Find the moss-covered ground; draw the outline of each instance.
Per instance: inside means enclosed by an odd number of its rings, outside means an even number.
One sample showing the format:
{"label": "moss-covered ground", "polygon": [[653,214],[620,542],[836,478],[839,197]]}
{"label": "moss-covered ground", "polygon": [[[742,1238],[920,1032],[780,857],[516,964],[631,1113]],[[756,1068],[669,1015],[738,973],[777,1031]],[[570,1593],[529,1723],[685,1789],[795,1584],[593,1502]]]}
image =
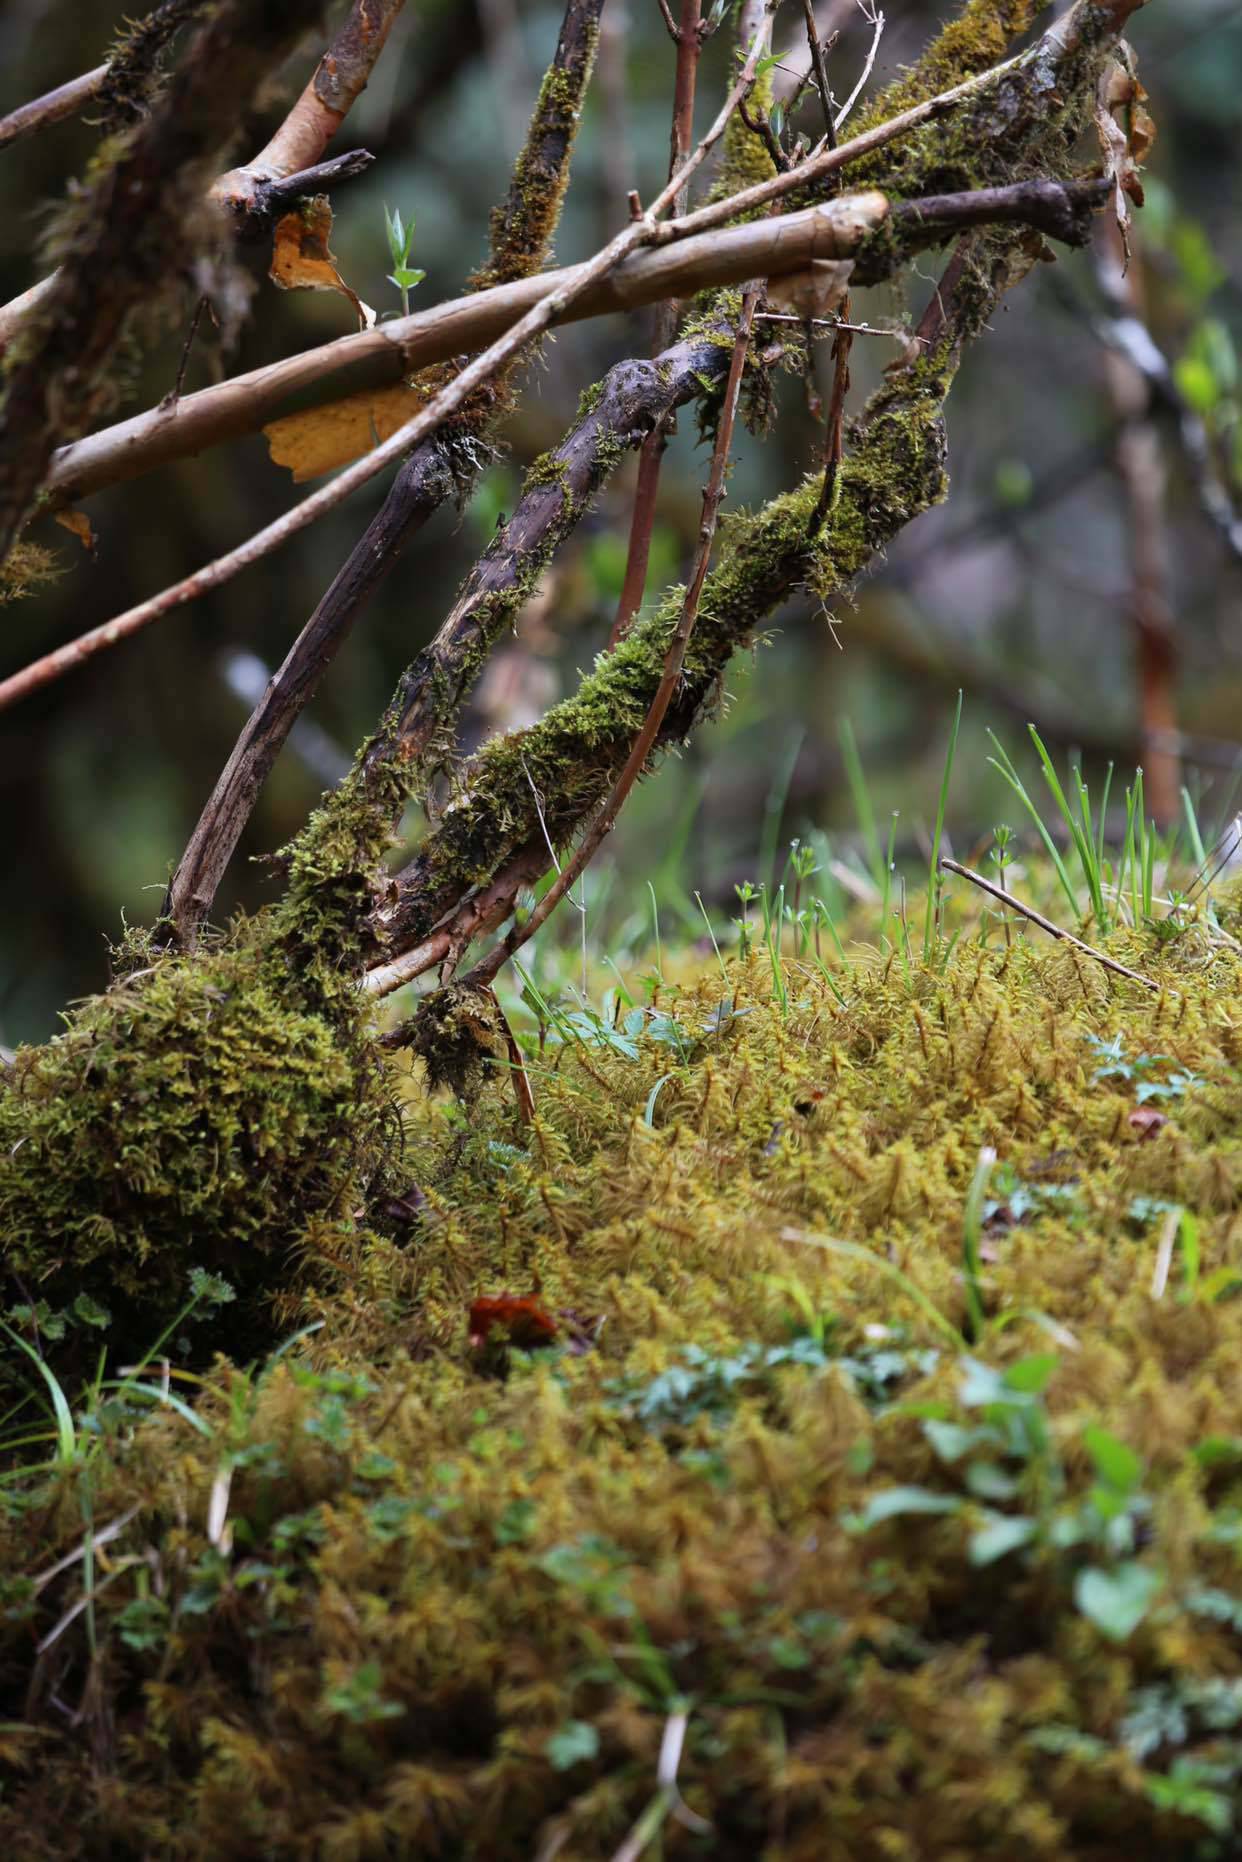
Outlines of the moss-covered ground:
{"label": "moss-covered ground", "polygon": [[[404,1145],[378,1196],[299,1226],[282,1281],[196,1281],[197,1310],[132,1370],[113,1356],[56,1413],[51,1384],[17,1339],[55,1361],[55,1333],[106,1336],[103,1287],[43,1325],[10,1304],[5,1372],[26,1391],[5,1421],[0,1508],[0,1834],[21,1857],[813,1858],[817,1859],[1225,1857],[1242,1841],[1242,1098],[1242,951],[1228,904],[1099,940],[1158,985],[1152,991],[1035,932],[1003,931],[952,899],[947,937],[834,951],[826,921],[749,944],[674,962],[592,1007],[528,990],[523,1037],[536,1116],[523,1119],[504,1054],[463,1106],[395,1060],[388,1087],[406,1099]],[[189,1207],[146,1229],[152,1245],[228,1277],[227,1238],[213,1212]],[[283,1348],[243,1364],[257,1314]],[[243,1217],[264,1206],[231,1188]]]}

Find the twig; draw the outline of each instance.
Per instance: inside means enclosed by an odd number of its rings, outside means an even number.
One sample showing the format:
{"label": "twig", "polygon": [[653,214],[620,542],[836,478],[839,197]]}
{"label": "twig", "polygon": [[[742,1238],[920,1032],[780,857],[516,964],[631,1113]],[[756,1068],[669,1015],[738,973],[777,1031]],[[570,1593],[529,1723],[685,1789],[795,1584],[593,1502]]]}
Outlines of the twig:
{"label": "twig", "polygon": [[[850,382],[848,363],[853,334],[849,324],[843,323],[839,328],[832,347],[833,383],[825,429],[823,482],[821,492],[810,521],[811,534],[817,534],[832,505],[843,452],[842,444],[844,405]],[[848,318],[850,303],[848,293],[843,301],[843,308]]]}
{"label": "twig", "polygon": [[209,307],[210,299],[205,295],[200,295],[193,311],[173,387],[160,403],[160,407],[173,407],[181,395],[191,353],[204,310]]}
{"label": "twig", "polygon": [[1032,907],[1018,901],[1014,896],[981,875],[951,859],[942,857],[939,863],[942,869],[957,874],[998,900],[1008,908],[1016,911],[1055,938],[1067,943],[1091,958],[1113,973],[1135,982],[1155,993],[1160,994],[1163,986],[1152,979],[1118,962],[1047,918]]}
{"label": "twig", "polygon": [[678,622],[665,659],[662,676],[643,725],[608,798],[557,877],[521,926],[517,926],[470,973],[467,982],[490,983],[507,960],[535,934],[585,869],[615,824],[615,820],[649,757],[679,681],[707,573],[724,484],[753,315],[761,286],[752,286],[744,296],[727,379],[703,507],[695,563]]}
{"label": "twig", "polygon": [[0,119],[0,149],[23,137],[41,130],[76,113],[97,96],[109,72],[109,65],[105,63],[65,83],[40,97],[20,106]]}
{"label": "twig", "polygon": [[[649,433],[640,450],[623,582],[608,644],[613,648],[623,636],[642,601],[648,569],[662,460],[671,426],[662,421]],[[702,36],[701,0],[682,0],[681,23],[674,29],[670,13],[668,22],[678,48],[670,142],[670,176],[679,170],[689,152]],[[676,312],[672,300],[656,309],[654,349],[666,348],[675,330]],[[674,203],[674,214],[684,212],[688,197],[684,189]]]}
{"label": "twig", "polygon": [[[873,35],[866,59],[858,80],[846,101],[836,116],[834,126],[834,138],[850,115],[858,99],[870,78],[886,23],[885,15],[874,8],[874,0],[870,0],[872,10],[868,12],[866,4],[861,8],[873,27]],[[1137,0],[1137,4],[1142,4],[1142,0]],[[829,147],[835,146],[830,142]]]}
{"label": "twig", "polygon": [[815,19],[813,0],[803,0],[807,39],[813,73],[821,101],[825,125],[825,140],[829,149],[835,149],[838,140],[832,105],[832,98],[823,48],[820,41]]}

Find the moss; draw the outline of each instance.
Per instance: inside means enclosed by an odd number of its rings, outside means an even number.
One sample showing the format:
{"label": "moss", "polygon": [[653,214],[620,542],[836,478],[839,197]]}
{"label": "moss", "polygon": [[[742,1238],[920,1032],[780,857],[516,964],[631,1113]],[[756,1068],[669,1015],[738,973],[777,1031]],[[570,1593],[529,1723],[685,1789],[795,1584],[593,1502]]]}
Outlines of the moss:
{"label": "moss", "polygon": [[169,48],[179,28],[205,11],[207,0],[164,0],[140,21],[127,21],[117,33],[106,55],[107,72],[96,98],[100,124],[106,132],[116,131],[144,118],[161,87]]}
{"label": "moss", "polygon": [[[981,946],[968,923],[954,955],[934,971],[862,954],[833,980],[787,960],[785,1013],[763,960],[664,988],[685,1056],[641,1034],[635,1059],[594,1046],[560,1049],[536,1077],[537,1123],[517,1128],[506,1090],[489,1088],[466,1119],[429,1099],[411,1105],[407,1166],[420,1188],[404,1241],[336,1229],[317,1238],[336,1281],[303,1304],[323,1329],[253,1375],[221,1363],[200,1388],[204,1435],[171,1410],[103,1427],[88,1477],[92,1517],[112,1530],[91,1607],[61,1627],[51,1666],[31,1650],[82,1598],[82,1480],[48,1471],[9,1482],[0,1512],[0,1835],[30,1862],[101,1855],[350,1857],[516,1862],[553,1840],[571,1857],[613,1855],[650,1800],[670,1713],[689,1700],[677,1782],[722,1862],[889,1862],[893,1855],[1060,1862],[1066,1857],[1207,1855],[1212,1829],[1242,1814],[1237,1695],[1242,1149],[1238,951],[1193,931],[1172,945],[1125,933],[1109,945],[1157,974],[1156,997],[1083,965],[1072,952]],[[967,1346],[962,1213],[982,1145],[1000,1153],[983,1235],[986,1332]],[[1154,1588],[1129,1636],[1110,1641],[1079,1608],[1082,1574],[1131,1562]],[[1153,1139],[1129,1124],[1134,1084],[1100,1070],[1099,1042],[1199,1083],[1165,1105],[1171,1120]],[[1164,1297],[1152,1297],[1161,1199],[1193,1209],[1200,1249],[1196,1292],[1176,1259]],[[471,1344],[482,1298],[513,1309],[511,1337],[548,1338],[542,1349]],[[1089,1444],[1115,1442],[1129,1497],[1105,1491]],[[984,1563],[971,1551],[986,1524],[1032,1528]],[[862,1523],[879,1497],[913,1489],[926,1510]],[[1105,1511],[1135,1533],[1126,1555],[1088,1536]],[[1189,1796],[1179,1780],[1210,1776],[1210,1796]],[[522,1301],[548,1324],[521,1332]]]}
{"label": "moss", "polygon": [[34,589],[54,579],[64,571],[55,553],[40,545],[23,540],[15,544],[4,559],[0,561],[0,605],[23,598]]}
{"label": "moss", "polygon": [[554,63],[546,72],[533,113],[530,132],[516,164],[506,201],[492,212],[489,260],[471,276],[467,289],[483,289],[530,275],[545,265],[559,219],[569,175],[570,157],[580,121],[582,100],[592,70],[598,42],[598,18],[581,19],[582,36],[568,69]]}
{"label": "moss", "polygon": [[220,1272],[242,1291],[287,1283],[290,1247],[310,1219],[349,1214],[378,1167],[390,1097],[356,1030],[300,999],[296,986],[282,988],[266,952],[242,942],[194,959],[165,959],[134,969],[132,949],[121,962],[126,972],[106,994],[85,1000],[67,1019],[64,1032],[42,1048],[20,1049],[0,1091],[0,1231],[4,1266],[16,1283],[58,1304],[83,1293],[125,1314],[124,1343],[144,1345],[185,1300],[191,1268]]}

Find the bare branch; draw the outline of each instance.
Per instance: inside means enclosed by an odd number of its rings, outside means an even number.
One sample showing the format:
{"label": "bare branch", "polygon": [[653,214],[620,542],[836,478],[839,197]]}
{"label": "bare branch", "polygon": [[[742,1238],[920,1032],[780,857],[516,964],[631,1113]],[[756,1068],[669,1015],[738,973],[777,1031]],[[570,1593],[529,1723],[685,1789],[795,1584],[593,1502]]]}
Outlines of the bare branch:
{"label": "bare branch", "polygon": [[71,80],[40,97],[19,107],[0,119],[0,144],[1,148],[77,113],[96,97],[108,73],[109,68],[106,63]]}
{"label": "bare branch", "polygon": [[1032,922],[1053,937],[1070,945],[1113,973],[1136,983],[1157,994],[1161,993],[1165,986],[1111,958],[1046,917],[1033,908],[1019,901],[1010,893],[969,868],[949,858],[941,858],[939,863],[942,868],[963,878]]}

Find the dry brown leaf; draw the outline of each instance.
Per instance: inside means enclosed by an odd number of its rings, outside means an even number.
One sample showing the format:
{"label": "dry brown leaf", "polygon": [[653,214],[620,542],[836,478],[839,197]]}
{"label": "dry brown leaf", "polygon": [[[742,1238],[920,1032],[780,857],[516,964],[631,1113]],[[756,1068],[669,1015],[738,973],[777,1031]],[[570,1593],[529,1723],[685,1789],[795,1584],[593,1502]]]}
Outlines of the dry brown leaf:
{"label": "dry brown leaf", "polygon": [[84,549],[91,554],[95,554],[96,538],[90,520],[85,513],[71,508],[55,512],[55,521],[76,536]]}
{"label": "dry brown leaf", "polygon": [[296,483],[304,482],[351,462],[394,434],[419,411],[426,399],[424,390],[399,384],[391,388],[362,392],[314,409],[286,416],[268,424],[264,429],[273,463],[289,468]]}
{"label": "dry brown leaf", "polygon": [[343,294],[353,304],[362,329],[374,325],[375,315],[343,280],[329,246],[333,217],[330,201],[326,195],[318,195],[307,200],[297,209],[283,216],[276,224],[269,276],[280,289],[327,289]]}

